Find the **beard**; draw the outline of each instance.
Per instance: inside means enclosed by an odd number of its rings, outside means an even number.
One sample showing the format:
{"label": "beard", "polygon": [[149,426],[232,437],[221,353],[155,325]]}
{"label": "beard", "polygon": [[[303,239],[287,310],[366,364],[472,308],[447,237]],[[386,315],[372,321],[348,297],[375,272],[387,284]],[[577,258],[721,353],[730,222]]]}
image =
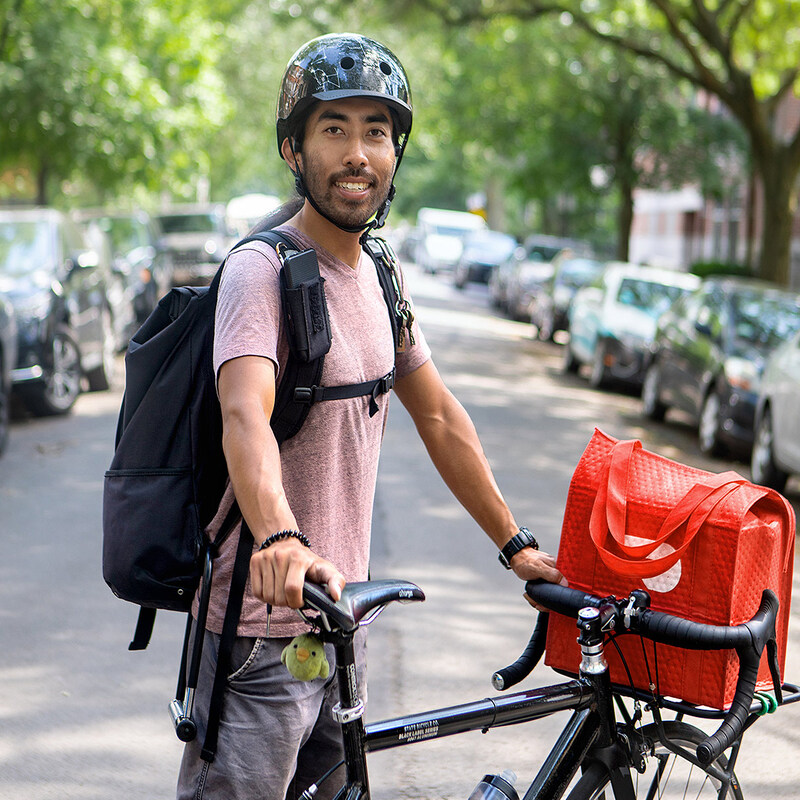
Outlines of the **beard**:
{"label": "beard", "polygon": [[[364,228],[388,197],[393,176],[389,174],[383,179],[373,173],[369,173],[363,170],[350,170],[339,173],[332,177],[326,177],[319,168],[309,164],[303,178],[306,194],[310,196],[325,216],[336,225],[346,228]],[[368,196],[362,199],[349,200],[337,194],[335,188],[336,182],[348,180],[367,182],[370,186]]]}

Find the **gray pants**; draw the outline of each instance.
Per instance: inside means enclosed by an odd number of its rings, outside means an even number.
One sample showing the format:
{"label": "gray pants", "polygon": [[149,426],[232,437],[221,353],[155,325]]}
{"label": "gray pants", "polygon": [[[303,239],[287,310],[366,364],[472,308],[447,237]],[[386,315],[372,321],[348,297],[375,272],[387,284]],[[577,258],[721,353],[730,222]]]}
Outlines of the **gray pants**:
{"label": "gray pants", "polygon": [[[208,702],[214,675],[219,637],[207,631],[193,715],[198,725],[198,737],[185,747],[178,783],[177,800],[297,800],[305,789],[344,757],[340,726],[332,717],[331,710],[338,701],[333,646],[324,645],[331,670],[328,678],[305,682],[294,679],[280,660],[281,652],[291,639],[237,638],[233,649],[229,681],[225,691],[216,757],[211,764],[199,758],[205,733]],[[359,689],[362,699],[366,701],[366,630],[356,636],[356,660],[359,667]],[[335,795],[345,778],[342,767],[321,787],[314,800],[327,800]]]}

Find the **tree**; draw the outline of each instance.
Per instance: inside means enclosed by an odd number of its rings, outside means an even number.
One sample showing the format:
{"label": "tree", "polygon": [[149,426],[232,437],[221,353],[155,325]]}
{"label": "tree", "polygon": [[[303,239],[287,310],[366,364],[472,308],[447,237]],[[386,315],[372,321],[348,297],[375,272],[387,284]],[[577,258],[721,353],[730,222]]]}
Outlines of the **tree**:
{"label": "tree", "polygon": [[0,127],[0,168],[26,168],[35,178],[37,203],[48,203],[50,188],[70,179],[116,193],[138,183],[153,189],[187,185],[202,170],[202,146],[224,123],[229,107],[215,65],[221,51],[220,18],[234,12],[234,4],[216,4],[213,16],[203,3],[174,2],[170,4],[149,0],[17,0],[0,23],[0,105],[4,110],[4,125]]}
{"label": "tree", "polygon": [[422,5],[440,16],[446,24],[464,24],[503,15],[526,21],[556,14],[565,25],[575,25],[603,43],[611,44],[667,69],[676,78],[720,99],[746,131],[754,166],[763,190],[762,234],[758,270],[763,277],[786,285],[789,281],[791,233],[798,176],[800,172],[800,123],[795,122],[783,133],[776,123],[784,101],[791,94],[800,91],[800,38],[786,33],[796,31],[800,10],[800,0],[597,0],[417,0]]}

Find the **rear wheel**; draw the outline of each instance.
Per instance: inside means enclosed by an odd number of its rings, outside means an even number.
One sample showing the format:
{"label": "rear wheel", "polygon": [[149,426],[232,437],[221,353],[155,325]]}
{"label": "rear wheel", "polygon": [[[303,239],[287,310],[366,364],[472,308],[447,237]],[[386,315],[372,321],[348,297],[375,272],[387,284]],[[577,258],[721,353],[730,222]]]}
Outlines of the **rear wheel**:
{"label": "rear wheel", "polygon": [[573,353],[569,342],[564,344],[564,348],[562,366],[562,370],[566,373],[577,374],[580,368],[580,363]]}
{"label": "rear wheel", "polygon": [[783,491],[788,480],[788,473],[780,469],[775,465],[774,452],[774,434],[770,408],[766,406],[756,428],[751,459],[751,471],[753,482],[757,484],[770,487],[778,491]]}
{"label": "rear wheel", "polygon": [[[653,748],[644,755],[646,769],[643,775],[631,770],[635,799],[644,800],[712,800],[721,796],[722,782],[708,774],[705,769],[672,752],[660,742],[656,724],[650,724],[641,730],[642,735],[653,742]],[[619,800],[612,787],[609,774],[601,764],[594,763],[583,774],[568,796],[568,800]],[[679,721],[665,721],[663,724],[667,739],[672,743],[692,752],[705,739],[706,734],[693,726]],[[730,800],[743,800],[743,795],[737,779],[734,775],[726,796]],[[724,772],[727,768],[727,759],[723,754],[714,763],[715,768]]]}
{"label": "rear wheel", "polygon": [[721,404],[719,396],[715,391],[711,390],[704,401],[700,417],[698,432],[700,451],[706,455],[715,456],[723,455],[725,450],[720,437],[721,431],[720,422]]}
{"label": "rear wheel", "polygon": [[610,374],[606,363],[607,345],[602,341],[598,341],[594,351],[590,376],[590,385],[596,388],[601,388],[607,385],[610,380]]}
{"label": "rear wheel", "polygon": [[3,366],[2,355],[0,355],[0,455],[4,451],[8,441],[10,426],[10,419],[11,387],[3,384]]}
{"label": "rear wheel", "polygon": [[87,378],[90,391],[105,391],[111,387],[113,380],[116,352],[117,348],[110,311],[106,308],[101,311],[101,328],[102,332],[101,353],[101,363],[95,368],[87,372]]}
{"label": "rear wheel", "polygon": [[648,368],[646,372],[642,388],[642,411],[645,416],[655,421],[663,421],[668,407],[660,400],[660,378],[657,365],[653,363]]}

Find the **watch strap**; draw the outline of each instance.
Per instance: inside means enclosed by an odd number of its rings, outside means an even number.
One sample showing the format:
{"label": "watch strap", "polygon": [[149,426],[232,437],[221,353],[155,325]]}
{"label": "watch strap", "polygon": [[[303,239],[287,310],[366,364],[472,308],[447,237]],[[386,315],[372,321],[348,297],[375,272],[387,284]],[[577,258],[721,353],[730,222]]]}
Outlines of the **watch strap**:
{"label": "watch strap", "polygon": [[531,547],[537,550],[539,549],[538,543],[530,530],[525,527],[521,527],[516,535],[503,546],[498,555],[498,559],[503,566],[507,569],[511,570],[511,560],[518,552],[526,547]]}

